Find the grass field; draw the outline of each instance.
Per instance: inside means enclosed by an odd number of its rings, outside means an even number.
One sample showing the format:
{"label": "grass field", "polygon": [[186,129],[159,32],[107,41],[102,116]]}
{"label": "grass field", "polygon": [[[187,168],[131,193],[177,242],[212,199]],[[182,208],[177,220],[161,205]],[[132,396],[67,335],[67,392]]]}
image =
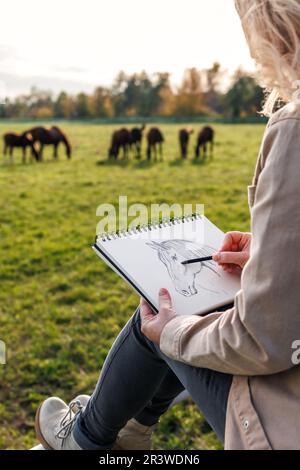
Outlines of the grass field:
{"label": "grass field", "polygon": [[[60,125],[69,136],[74,148],[72,161],[67,161],[61,148],[59,162],[52,161],[52,152],[46,150],[44,163],[23,165],[18,150],[13,164],[1,158],[0,171],[0,339],[6,342],[8,353],[8,363],[0,368],[0,449],[26,449],[35,443],[34,424],[34,412],[41,400],[50,395],[58,395],[67,401],[79,393],[91,393],[106,355],[116,335],[132,313],[138,302],[136,294],[95,256],[90,247],[93,241],[97,222],[96,209],[99,204],[106,202],[117,204],[119,195],[128,195],[128,203],[204,203],[207,216],[225,231],[230,229],[249,230],[249,224],[246,188],[250,183],[264,126],[256,125],[243,126],[215,125],[217,142],[213,161],[205,164],[195,164],[191,160],[183,162],[178,158],[177,137],[178,125],[161,125],[166,138],[164,163],[131,162],[105,163],[112,126],[105,126],[65,123]],[[162,419],[155,437],[155,449],[217,449],[222,448],[213,433],[191,401],[173,407]],[[21,131],[26,125],[1,122],[0,135],[9,130]]]}

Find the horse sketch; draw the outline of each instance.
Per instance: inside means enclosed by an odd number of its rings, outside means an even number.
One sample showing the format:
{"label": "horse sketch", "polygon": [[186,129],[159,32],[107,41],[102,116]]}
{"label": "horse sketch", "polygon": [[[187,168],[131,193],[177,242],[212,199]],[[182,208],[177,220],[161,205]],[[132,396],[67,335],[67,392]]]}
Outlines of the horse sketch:
{"label": "horse sketch", "polygon": [[147,242],[146,244],[153,249],[157,251],[159,259],[165,266],[177,292],[186,297],[190,297],[196,295],[198,292],[197,287],[199,287],[215,294],[219,294],[219,291],[211,289],[196,282],[197,280],[197,276],[205,269],[211,270],[218,278],[220,275],[216,269],[214,262],[209,261],[187,265],[182,265],[182,262],[189,259],[211,256],[217,250],[207,245],[200,245],[192,241],[178,239],[180,240],[171,240],[159,242],[155,241]]}

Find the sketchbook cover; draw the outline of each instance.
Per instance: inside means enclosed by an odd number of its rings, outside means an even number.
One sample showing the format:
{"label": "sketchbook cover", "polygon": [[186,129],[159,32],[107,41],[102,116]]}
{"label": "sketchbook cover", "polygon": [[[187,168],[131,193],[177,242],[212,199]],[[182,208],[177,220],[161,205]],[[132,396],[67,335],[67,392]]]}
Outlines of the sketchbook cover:
{"label": "sketchbook cover", "polygon": [[195,258],[209,256],[215,253],[223,243],[224,233],[220,230],[204,216],[197,217],[199,218],[168,224],[162,227],[153,227],[149,230],[114,237],[98,238],[93,248],[102,259],[143,297],[147,300],[154,310],[158,311],[158,290],[163,287],[169,290],[176,313],[180,315],[203,314],[228,304],[232,302],[240,287],[240,276],[226,273],[215,263],[211,261],[182,266],[182,261]]}

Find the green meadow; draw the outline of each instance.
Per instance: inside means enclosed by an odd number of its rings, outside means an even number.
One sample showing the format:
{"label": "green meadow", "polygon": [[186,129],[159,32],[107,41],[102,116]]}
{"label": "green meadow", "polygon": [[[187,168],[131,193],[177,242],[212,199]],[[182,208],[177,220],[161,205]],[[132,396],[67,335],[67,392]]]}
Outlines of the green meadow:
{"label": "green meadow", "polygon": [[[103,203],[112,203],[117,207],[119,195],[128,195],[128,204],[143,203],[150,207],[151,203],[205,203],[205,214],[223,230],[249,230],[249,215],[247,203],[247,185],[250,184],[264,128],[264,125],[214,125],[216,136],[214,159],[205,163],[193,162],[191,152],[188,161],[182,161],[179,157],[177,133],[181,125],[160,125],[165,137],[164,162],[157,162],[137,161],[133,157],[128,161],[107,162],[107,151],[114,126],[65,122],[57,124],[68,134],[73,147],[73,158],[68,162],[61,147],[58,162],[52,160],[52,149],[46,149],[44,162],[22,164],[20,151],[16,149],[13,163],[0,155],[0,340],[5,341],[7,348],[7,364],[0,367],[0,449],[25,449],[35,445],[34,418],[37,407],[44,398],[55,394],[68,401],[78,394],[92,392],[107,353],[115,337],[134,311],[139,299],[131,289],[97,258],[91,248],[99,218],[95,215],[97,207]],[[221,445],[199,411],[190,400],[173,407],[161,420],[154,439],[155,449],[220,449]],[[16,124],[1,121],[0,133],[25,130],[33,124]],[[195,133],[190,149],[194,148]],[[192,126],[198,130],[200,124]]]}

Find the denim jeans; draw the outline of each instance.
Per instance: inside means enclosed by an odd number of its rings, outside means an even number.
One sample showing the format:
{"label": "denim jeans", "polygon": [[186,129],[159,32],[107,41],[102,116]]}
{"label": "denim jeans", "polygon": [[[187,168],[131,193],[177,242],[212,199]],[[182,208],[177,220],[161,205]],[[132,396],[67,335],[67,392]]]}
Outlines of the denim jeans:
{"label": "denim jeans", "polygon": [[224,441],[227,402],[232,380],[231,375],[192,366],[171,359],[162,353],[158,345],[149,340],[141,331],[140,313],[138,308],[135,313],[127,323],[114,342],[104,363],[98,383],[85,409],[77,419],[74,429],[74,438],[82,449],[110,449],[113,445],[119,431],[131,418],[135,418],[139,423],[150,426],[158,422],[161,415],[166,412],[174,398],[186,388],[193,400],[204,415],[207,421],[216,433],[220,440]]}

